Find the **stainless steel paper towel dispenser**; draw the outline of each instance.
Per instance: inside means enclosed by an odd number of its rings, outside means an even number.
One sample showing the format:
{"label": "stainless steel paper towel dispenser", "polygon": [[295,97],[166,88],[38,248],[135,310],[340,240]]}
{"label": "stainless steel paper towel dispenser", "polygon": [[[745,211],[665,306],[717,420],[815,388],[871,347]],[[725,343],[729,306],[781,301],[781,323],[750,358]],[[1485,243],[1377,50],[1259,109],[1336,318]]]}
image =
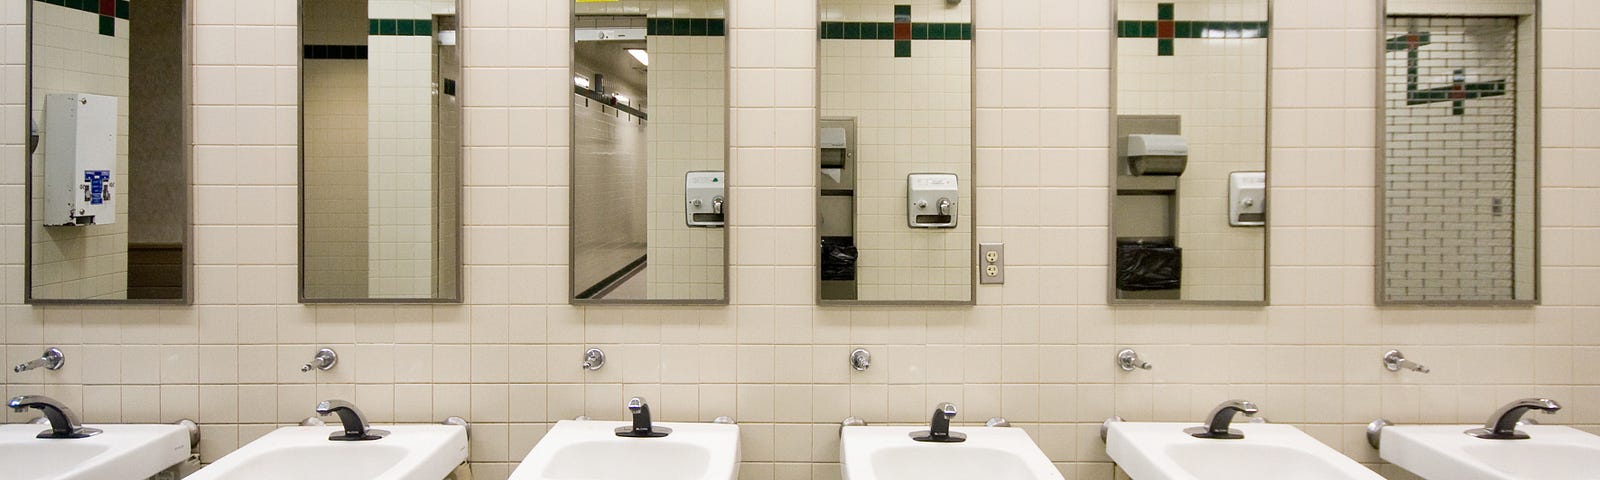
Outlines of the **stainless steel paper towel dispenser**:
{"label": "stainless steel paper towel dispenser", "polygon": [[1187,142],[1181,135],[1134,134],[1127,137],[1125,154],[1127,158],[1129,173],[1136,176],[1145,175],[1180,175],[1185,171],[1189,149]]}

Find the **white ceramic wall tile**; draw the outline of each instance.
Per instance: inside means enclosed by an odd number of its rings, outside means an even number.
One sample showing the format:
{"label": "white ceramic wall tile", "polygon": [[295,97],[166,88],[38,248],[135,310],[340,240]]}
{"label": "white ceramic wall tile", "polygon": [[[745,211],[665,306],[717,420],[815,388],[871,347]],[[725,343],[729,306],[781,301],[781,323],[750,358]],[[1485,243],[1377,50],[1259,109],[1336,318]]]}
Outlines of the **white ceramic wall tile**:
{"label": "white ceramic wall tile", "polygon": [[[968,425],[999,414],[1027,428],[1069,479],[1114,478],[1095,431],[1103,418],[1192,420],[1217,401],[1239,395],[1259,401],[1273,420],[1294,423],[1365,463],[1379,462],[1359,440],[1359,426],[1383,414],[1398,422],[1476,422],[1499,402],[1530,394],[1554,395],[1568,406],[1552,420],[1595,429],[1600,423],[1600,392],[1592,366],[1600,346],[1600,301],[1584,286],[1600,282],[1600,263],[1582,248],[1600,233],[1600,218],[1585,207],[1600,200],[1600,168],[1590,166],[1600,105],[1570,87],[1600,76],[1600,56],[1582,47],[1600,38],[1600,5],[1574,0],[1546,0],[1544,42],[1544,307],[1512,310],[1378,309],[1372,306],[1374,158],[1378,17],[1373,4],[1284,0],[1274,2],[1273,133],[1273,306],[1261,309],[1113,308],[1104,307],[1106,122],[1109,102],[1110,1],[975,0],[978,76],[1020,89],[979,97],[976,130],[980,208],[974,217],[980,241],[1007,241],[1011,275],[1006,286],[983,286],[973,309],[812,308],[813,257],[787,251],[814,251],[809,208],[790,219],[776,207],[810,194],[816,57],[815,1],[733,0],[728,8],[732,39],[732,182],[742,206],[731,229],[733,306],[649,310],[566,306],[566,2],[467,0],[463,6],[467,60],[466,97],[468,307],[295,306],[295,1],[194,2],[197,306],[102,309],[22,306],[21,216],[4,216],[2,359],[25,361],[50,341],[74,355],[67,371],[6,375],[4,392],[57,394],[94,421],[162,421],[191,414],[207,426],[202,458],[211,461],[273,429],[309,416],[313,401],[347,394],[382,421],[431,422],[456,414],[478,423],[473,446],[477,478],[503,479],[554,420],[583,415],[620,420],[625,397],[645,393],[669,420],[704,420],[727,414],[744,424],[748,478],[838,479],[836,422],[848,415],[920,423],[936,401],[956,401]],[[22,96],[0,94],[7,132],[0,139],[0,205],[23,205],[21,165]],[[509,107],[538,109],[549,131],[541,142],[512,146]],[[350,356],[335,372],[303,377],[297,366],[324,342]],[[1391,345],[1435,368],[1429,376],[1390,374],[1375,361]],[[591,376],[577,369],[585,343],[605,344],[615,363]],[[1137,346],[1157,368],[1126,374],[1110,360],[1121,345]],[[547,200],[520,220],[508,221],[514,186]],[[868,373],[850,371],[844,358],[854,345],[870,345],[879,361]],[[0,29],[21,32],[23,0],[9,0],[0,11]],[[21,85],[20,58],[6,48],[5,85]],[[1462,347],[1491,349],[1504,363],[1461,355]],[[241,186],[270,187],[270,208],[243,202],[265,192]],[[1379,467],[1390,478],[1408,478],[1396,468]]]}

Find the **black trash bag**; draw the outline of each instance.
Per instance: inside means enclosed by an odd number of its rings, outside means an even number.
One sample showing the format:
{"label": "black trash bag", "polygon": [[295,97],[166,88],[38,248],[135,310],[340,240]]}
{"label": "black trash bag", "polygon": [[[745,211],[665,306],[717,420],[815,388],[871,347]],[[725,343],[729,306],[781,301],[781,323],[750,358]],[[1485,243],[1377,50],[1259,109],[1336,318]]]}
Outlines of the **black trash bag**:
{"label": "black trash bag", "polygon": [[821,241],[821,259],[820,264],[822,280],[844,280],[849,281],[855,279],[855,267],[858,256],[857,248],[851,242],[827,239]]}
{"label": "black trash bag", "polygon": [[1151,243],[1118,243],[1116,283],[1119,290],[1130,291],[1170,290],[1181,288],[1182,249],[1169,244]]}

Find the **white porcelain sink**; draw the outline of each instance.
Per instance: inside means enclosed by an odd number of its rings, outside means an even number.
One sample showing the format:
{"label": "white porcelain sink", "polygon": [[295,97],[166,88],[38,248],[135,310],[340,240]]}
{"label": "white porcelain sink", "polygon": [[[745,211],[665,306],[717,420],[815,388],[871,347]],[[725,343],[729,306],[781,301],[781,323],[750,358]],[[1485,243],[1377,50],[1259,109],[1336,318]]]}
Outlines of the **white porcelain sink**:
{"label": "white porcelain sink", "polygon": [[441,480],[468,458],[468,444],[465,428],[453,425],[397,425],[371,427],[389,432],[384,438],[368,441],[330,441],[329,434],[342,431],[341,427],[329,426],[280,428],[246,445],[190,476],[185,480],[222,480],[347,479],[378,480]]}
{"label": "white porcelain sink", "polygon": [[1524,425],[1517,428],[1532,437],[1524,440],[1488,440],[1465,435],[1464,431],[1482,425],[1418,426],[1391,426],[1383,427],[1381,433],[1380,458],[1422,477],[1435,480],[1503,480],[1522,479],[1557,480],[1600,479],[1600,437],[1565,426]]}
{"label": "white porcelain sink", "polygon": [[1018,428],[952,426],[950,431],[966,434],[968,440],[958,443],[938,443],[913,441],[909,434],[914,431],[927,430],[928,426],[845,426],[842,432],[840,451],[844,480],[951,480],[986,479],[1005,480],[1060,479],[1064,478],[1026,432]]}
{"label": "white porcelain sink", "polygon": [[1325,480],[1358,479],[1382,480],[1381,476],[1289,425],[1261,424],[1234,424],[1233,428],[1242,432],[1245,438],[1232,440],[1196,438],[1182,431],[1198,424],[1178,423],[1111,422],[1107,428],[1107,454],[1134,480],[1282,480]]}
{"label": "white porcelain sink", "polygon": [[81,439],[37,439],[37,434],[50,428],[46,425],[28,424],[0,425],[0,480],[122,480],[149,477],[187,459],[190,453],[189,436],[186,428],[178,425],[84,425],[102,430],[101,434]]}
{"label": "white porcelain sink", "polygon": [[554,425],[525,458],[509,478],[513,480],[597,480],[636,479],[665,480],[733,480],[737,478],[740,458],[738,425],[712,424],[657,422],[652,425],[673,429],[668,436],[656,438],[628,438],[615,436],[616,427],[631,426],[630,422],[563,420]]}

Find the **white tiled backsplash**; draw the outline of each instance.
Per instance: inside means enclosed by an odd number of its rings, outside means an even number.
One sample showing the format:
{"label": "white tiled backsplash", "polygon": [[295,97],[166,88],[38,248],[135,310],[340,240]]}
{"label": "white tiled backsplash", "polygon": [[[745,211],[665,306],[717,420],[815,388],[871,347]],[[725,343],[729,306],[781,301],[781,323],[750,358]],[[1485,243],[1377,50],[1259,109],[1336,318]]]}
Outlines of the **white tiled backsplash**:
{"label": "white tiled backsplash", "polygon": [[[1252,398],[1274,422],[1291,423],[1363,462],[1379,462],[1361,434],[1367,421],[1476,423],[1503,401],[1533,394],[1563,400],[1567,408],[1548,420],[1600,429],[1600,249],[1600,135],[1600,96],[1578,87],[1599,82],[1600,4],[1578,0],[1547,0],[1544,5],[1543,306],[1524,309],[1375,308],[1373,239],[1379,18],[1376,2],[1276,1],[1272,38],[1272,305],[1266,308],[1106,307],[1105,286],[1111,1],[971,0],[977,13],[977,240],[1008,243],[1007,284],[978,288],[977,306],[966,308],[815,308],[814,157],[816,4],[805,0],[734,0],[731,6],[732,134],[731,304],[725,307],[635,308],[566,306],[567,3],[551,1],[467,0],[464,10],[466,61],[466,304],[444,306],[304,306],[296,304],[296,2],[289,0],[199,0],[193,6],[196,304],[191,307],[32,307],[23,305],[24,0],[0,2],[0,229],[4,359],[16,364],[56,344],[72,359],[60,372],[7,373],[4,394],[45,393],[75,404],[88,422],[198,420],[205,426],[204,458],[211,461],[266,432],[309,416],[316,399],[351,398],[378,422],[433,422],[457,414],[473,420],[472,454],[478,478],[503,479],[554,420],[581,415],[620,420],[626,396],[648,396],[665,420],[705,420],[728,414],[743,424],[744,479],[838,479],[836,422],[851,414],[876,422],[922,422],[938,400],[958,403],[963,424],[1001,415],[1029,431],[1069,478],[1108,479],[1112,474],[1096,432],[1104,418],[1192,421],[1223,398]],[[1377,358],[1391,345],[1434,369],[1428,376],[1383,372]],[[1125,375],[1111,365],[1119,346],[1133,346],[1157,368]],[[340,367],[314,375],[297,370],[322,345],[340,349]],[[577,368],[584,345],[604,346],[612,363],[596,373]],[[846,353],[857,344],[874,350],[874,368],[857,374],[846,367]]]}

